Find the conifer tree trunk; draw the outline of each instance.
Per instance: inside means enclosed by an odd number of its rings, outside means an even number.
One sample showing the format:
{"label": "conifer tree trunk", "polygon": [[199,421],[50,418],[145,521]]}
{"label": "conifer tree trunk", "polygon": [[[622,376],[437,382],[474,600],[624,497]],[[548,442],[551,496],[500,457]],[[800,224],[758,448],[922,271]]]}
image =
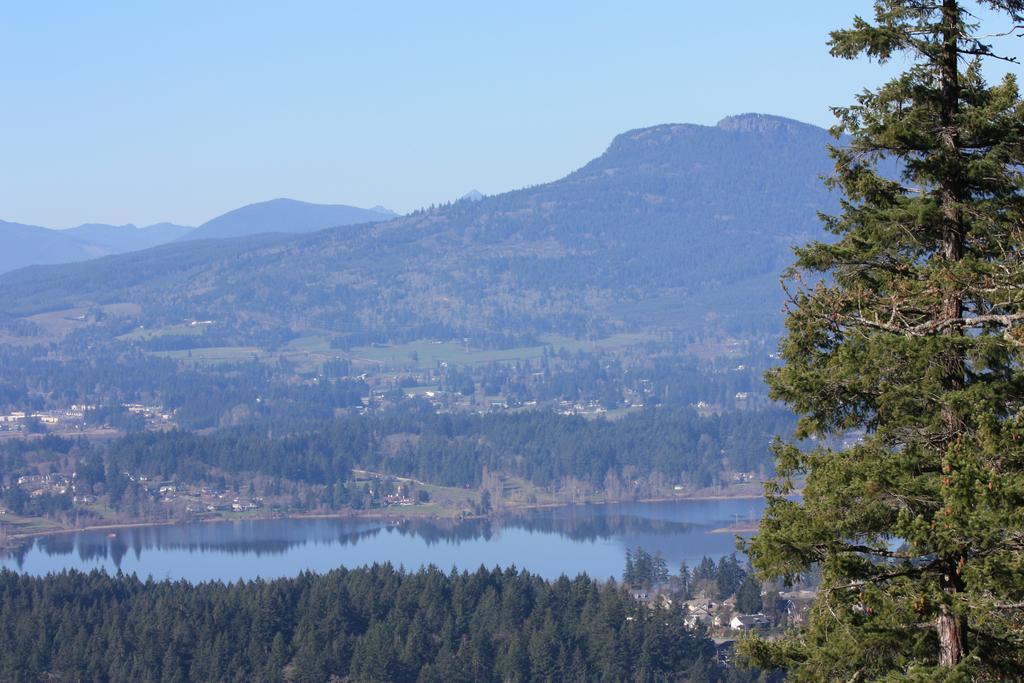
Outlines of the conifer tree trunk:
{"label": "conifer tree trunk", "polygon": [[[959,167],[959,153],[958,115],[960,96],[958,65],[959,15],[958,0],[943,0],[942,15],[943,26],[940,65],[941,123],[940,143],[955,169]],[[949,555],[944,560],[945,569],[941,581],[946,600],[940,609],[936,625],[940,649],[939,666],[953,667],[963,658],[965,650],[966,619],[960,618],[951,613],[950,605],[960,587],[958,558]],[[963,197],[963,182],[958,172],[949,175],[943,180],[941,192],[943,222],[942,257],[951,263],[962,259],[964,230],[961,208]],[[965,363],[961,352],[955,350],[948,359],[947,382],[948,390],[955,391],[963,388]],[[951,285],[950,292],[944,297],[942,317],[948,320],[962,317],[964,310],[963,296],[957,288]],[[948,405],[943,408],[944,436],[941,448],[945,449],[956,437],[959,421],[953,409]],[[950,326],[945,329],[946,335],[962,334],[961,328]]]}

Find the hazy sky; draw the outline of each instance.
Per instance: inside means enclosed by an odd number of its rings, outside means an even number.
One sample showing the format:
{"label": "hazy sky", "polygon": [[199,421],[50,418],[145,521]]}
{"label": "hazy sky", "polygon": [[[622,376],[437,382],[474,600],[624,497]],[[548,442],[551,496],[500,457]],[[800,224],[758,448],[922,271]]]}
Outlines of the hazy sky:
{"label": "hazy sky", "polygon": [[870,1],[778,0],[627,2],[269,2],[245,1],[91,2],[0,3],[0,219],[65,228],[85,221],[145,224],[164,220],[194,225],[242,204],[283,196],[316,202],[387,206],[401,212],[456,198],[474,187],[488,194],[556,179],[600,154],[617,132],[665,122],[714,123],[726,115],[753,111],[783,115],[824,126],[832,123],[828,105],[848,103],[857,89],[880,82],[885,72],[865,61],[850,63],[829,58],[825,44],[829,30],[847,25],[853,13],[870,14]]}

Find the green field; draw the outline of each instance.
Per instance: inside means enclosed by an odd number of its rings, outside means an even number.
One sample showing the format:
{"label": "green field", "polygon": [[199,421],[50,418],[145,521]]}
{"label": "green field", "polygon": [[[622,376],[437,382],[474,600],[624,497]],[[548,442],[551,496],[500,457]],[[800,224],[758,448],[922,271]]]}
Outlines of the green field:
{"label": "green field", "polygon": [[297,354],[309,354],[307,353],[339,355],[339,351],[331,349],[328,339],[323,336],[316,335],[312,336],[300,337],[292,340],[285,346],[284,355],[289,356]]}
{"label": "green field", "polygon": [[193,325],[189,323],[182,323],[161,328],[153,329],[140,328],[133,331],[117,337],[118,340],[125,341],[143,341],[163,336],[173,335],[176,336],[200,336],[208,327],[208,325],[200,324]]}
{"label": "green field", "polygon": [[583,413],[584,419],[593,419],[602,418],[608,420],[615,420],[620,419],[632,413],[642,412],[644,408],[633,406],[610,409],[602,413]]}
{"label": "green field", "polygon": [[[96,321],[93,314],[96,307],[77,307],[41,313],[29,316],[24,319],[38,326],[44,330],[47,336],[61,337],[73,331],[92,324]],[[116,304],[108,304],[98,307],[100,311],[109,316],[125,316],[138,315],[142,310],[137,304],[125,303]]]}
{"label": "green field", "polygon": [[564,349],[571,352],[615,349],[625,347],[651,339],[643,334],[619,334],[597,340],[580,340],[554,335],[547,335],[541,338],[543,344],[498,350],[476,350],[470,345],[454,342],[440,342],[425,340],[396,345],[356,347],[342,355],[353,361],[360,361],[391,366],[402,366],[420,369],[434,368],[440,363],[455,365],[475,365],[496,362],[511,362],[541,358],[545,348],[556,350]]}
{"label": "green field", "polygon": [[429,392],[436,392],[441,388],[437,385],[429,385],[427,386],[407,387],[403,389],[404,394],[409,397],[418,396],[423,396]]}
{"label": "green field", "polygon": [[61,525],[54,521],[45,518],[37,517],[23,517],[10,513],[6,513],[0,519],[0,523],[7,534],[25,534],[46,532],[62,529]]}
{"label": "green field", "polygon": [[379,509],[375,509],[373,513],[402,518],[418,516],[455,517],[472,510],[479,497],[479,492],[474,489],[442,486],[419,481],[412,478],[353,469],[353,481],[358,482],[381,478],[386,478],[401,482],[410,482],[419,490],[424,490],[431,496],[428,503],[408,506],[396,506]]}
{"label": "green field", "polygon": [[439,362],[456,365],[469,365],[494,362],[510,362],[541,357],[544,346],[522,347],[504,350],[475,350],[470,347],[451,342],[438,343],[429,341],[420,341],[392,346],[360,347],[354,348],[344,355],[354,361],[362,361],[381,365],[413,367],[423,369],[436,367]]}
{"label": "green field", "polygon": [[152,355],[188,362],[217,364],[216,363],[238,362],[256,359],[265,359],[274,355],[255,347],[211,347],[185,350],[163,351],[153,351]]}
{"label": "green field", "polygon": [[[581,340],[555,335],[547,335],[541,338],[542,344],[498,350],[483,350],[461,343],[423,340],[402,344],[357,347],[347,351],[332,349],[327,338],[319,335],[302,337],[292,340],[279,351],[269,352],[250,346],[197,348],[189,350],[153,351],[153,355],[189,362],[210,364],[245,361],[254,359],[270,361],[283,357],[300,364],[314,366],[332,358],[345,358],[353,362],[394,368],[431,369],[442,363],[462,366],[530,360],[540,358],[546,348],[553,351],[566,350],[570,352],[619,349],[650,340],[649,336],[641,334],[619,334],[596,340]],[[145,339],[168,334],[200,334],[203,327],[184,324],[153,330],[137,330],[123,336],[122,339]]]}

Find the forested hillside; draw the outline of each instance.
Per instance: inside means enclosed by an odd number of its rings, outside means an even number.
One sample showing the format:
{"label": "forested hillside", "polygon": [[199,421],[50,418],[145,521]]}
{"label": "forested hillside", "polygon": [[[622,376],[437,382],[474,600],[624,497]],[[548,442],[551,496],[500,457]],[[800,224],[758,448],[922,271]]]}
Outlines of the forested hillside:
{"label": "forested hillside", "polygon": [[[142,432],[94,445],[78,440],[14,442],[0,446],[0,476],[13,480],[32,473],[39,464],[65,461],[77,474],[77,490],[88,494],[122,489],[129,484],[125,474],[137,472],[180,481],[227,481],[237,488],[260,476],[315,486],[345,486],[354,467],[384,472],[445,486],[480,487],[487,472],[501,472],[556,491],[574,479],[592,489],[613,488],[627,492],[649,478],[704,488],[721,482],[721,471],[764,472],[770,461],[767,445],[772,435],[790,429],[793,421],[786,410],[746,411],[701,418],[693,409],[645,411],[612,422],[538,411],[482,416],[471,414],[436,414],[426,402],[412,402],[398,410],[371,416],[355,416],[320,422],[316,431],[296,431],[280,425],[281,438],[268,438],[267,424],[258,421],[248,426],[202,435],[179,431]],[[88,464],[97,459],[102,463],[98,469]]]}
{"label": "forested hillside", "polygon": [[[35,267],[0,276],[0,434],[14,442],[0,451],[4,503],[17,513],[61,523],[217,514],[221,504],[203,492],[232,490],[245,506],[262,497],[274,513],[380,507],[410,482],[449,489],[441,514],[481,514],[491,505],[556,501],[637,499],[743,485],[769,473],[769,437],[792,427],[788,414],[770,405],[760,378],[772,357],[782,315],[777,274],[790,259],[790,247],[821,233],[814,212],[835,207],[817,178],[828,169],[826,130],[779,117],[751,114],[727,118],[715,126],[663,125],[622,133],[600,157],[554,183],[434,207],[391,220],[307,233],[183,241],[125,255],[54,267]],[[245,207],[213,221],[228,233],[351,218],[349,208],[280,201]],[[166,479],[184,490],[167,496],[146,480]],[[60,442],[31,440],[46,431],[62,437]]]}
{"label": "forested hillside", "polygon": [[149,326],[172,324],[184,319],[213,319],[232,332],[235,345],[251,343],[255,329],[272,325],[298,334],[312,332],[386,342],[420,338],[556,332],[578,336],[654,326],[738,330],[778,330],[778,272],[789,262],[791,246],[821,233],[814,212],[836,206],[817,178],[829,168],[825,147],[830,138],[824,130],[777,117],[748,115],[724,119],[718,126],[665,125],[618,135],[603,155],[558,182],[433,208],[385,223],[343,228],[286,239],[235,240],[211,244],[177,244],[134,255],[60,267],[34,268],[0,278],[6,296],[1,305],[6,314],[23,315],[64,307],[131,302],[141,307],[136,320]]}
{"label": "forested hillside", "polygon": [[398,215],[382,207],[366,209],[344,205],[315,204],[282,198],[244,206],[215,217],[196,228],[164,222],[142,227],[96,223],[88,223],[65,229],[55,229],[0,220],[0,273],[35,265],[75,263],[110,255],[138,251],[181,240],[245,237],[266,233],[306,233],[333,227],[388,220]]}
{"label": "forested hillside", "polygon": [[345,205],[314,204],[285,198],[279,198],[238,208],[216,217],[199,226],[184,238],[188,240],[199,239],[216,239],[249,236],[262,233],[296,233],[313,232],[327,228],[387,220],[397,215],[386,209],[366,209]]}
{"label": "forested hillside", "polygon": [[44,680],[169,681],[447,681],[625,681],[687,680],[695,682],[757,680],[756,673],[718,667],[713,661],[716,646],[702,633],[684,627],[681,612],[646,608],[613,584],[600,584],[584,576],[550,582],[513,569],[446,574],[432,567],[409,575],[385,565],[355,570],[340,569],[321,576],[305,573],[294,579],[222,585],[141,581],[133,577],[67,573],[37,579],[0,571],[0,679],[14,683]]}
{"label": "forested hillside", "polygon": [[117,254],[151,247],[173,241],[189,233],[193,228],[167,223],[161,223],[141,228],[131,225],[83,224],[73,228],[58,230],[0,220],[0,273],[35,264],[57,264],[83,261],[111,254]]}

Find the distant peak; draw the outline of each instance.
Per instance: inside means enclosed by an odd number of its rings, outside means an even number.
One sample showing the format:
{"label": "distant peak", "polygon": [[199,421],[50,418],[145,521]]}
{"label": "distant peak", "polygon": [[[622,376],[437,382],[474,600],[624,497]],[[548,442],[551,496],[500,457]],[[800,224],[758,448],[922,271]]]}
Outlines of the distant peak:
{"label": "distant peak", "polygon": [[459,201],[467,201],[474,202],[483,199],[484,195],[476,189],[473,189],[460,197]]}
{"label": "distant peak", "polygon": [[397,216],[398,214],[392,210],[388,208],[381,205],[375,205],[368,210],[389,216]]}
{"label": "distant peak", "polygon": [[732,132],[762,133],[783,132],[792,132],[817,128],[814,126],[784,117],[757,113],[747,113],[726,117],[719,121],[717,127],[722,130]]}
{"label": "distant peak", "polygon": [[113,229],[125,231],[139,230],[137,225],[131,223],[118,225],[99,223],[85,223],[72,228],[72,230],[102,229]]}
{"label": "distant peak", "polygon": [[259,202],[255,202],[239,208],[255,207],[255,206],[286,205],[309,205],[309,202],[307,202],[285,197],[279,197]]}
{"label": "distant peak", "polygon": [[167,222],[161,222],[138,228],[141,230],[161,229],[182,230],[190,231],[194,229],[194,226],[188,226]]}

